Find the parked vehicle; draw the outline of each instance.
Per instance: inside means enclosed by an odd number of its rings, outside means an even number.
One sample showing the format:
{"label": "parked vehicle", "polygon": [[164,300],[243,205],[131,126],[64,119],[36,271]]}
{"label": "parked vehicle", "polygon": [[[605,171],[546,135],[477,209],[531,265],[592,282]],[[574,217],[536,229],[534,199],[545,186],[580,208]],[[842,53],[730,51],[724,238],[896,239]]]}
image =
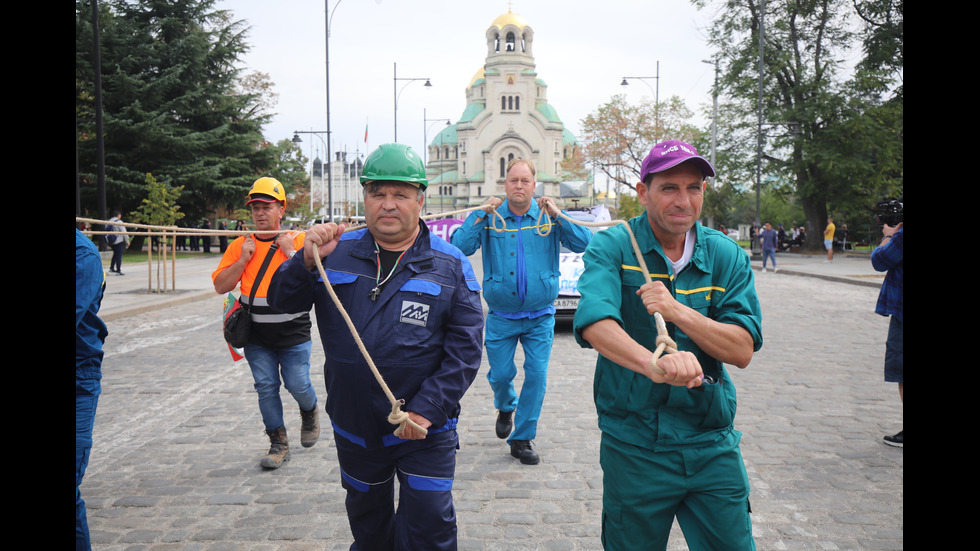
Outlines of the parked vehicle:
{"label": "parked vehicle", "polygon": [[[584,269],[583,253],[575,253],[562,246],[559,262],[560,275],[558,296],[554,302],[556,321],[563,321],[570,322],[573,318],[581,296],[577,288],[577,282]],[[606,221],[610,219],[608,212],[603,205],[589,210],[572,210],[566,212],[570,217],[587,222]],[[590,227],[594,233],[605,228],[601,227]]]}

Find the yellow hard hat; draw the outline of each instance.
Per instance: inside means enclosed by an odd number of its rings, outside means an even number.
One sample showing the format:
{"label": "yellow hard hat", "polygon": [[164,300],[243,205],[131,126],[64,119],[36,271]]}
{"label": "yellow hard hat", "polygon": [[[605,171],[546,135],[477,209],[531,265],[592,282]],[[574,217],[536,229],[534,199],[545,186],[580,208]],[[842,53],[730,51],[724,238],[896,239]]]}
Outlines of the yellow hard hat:
{"label": "yellow hard hat", "polygon": [[284,187],[277,179],[269,177],[262,177],[255,181],[248,193],[246,200],[246,206],[255,201],[270,202],[277,201],[281,202],[285,207],[286,203],[286,196],[284,192]]}

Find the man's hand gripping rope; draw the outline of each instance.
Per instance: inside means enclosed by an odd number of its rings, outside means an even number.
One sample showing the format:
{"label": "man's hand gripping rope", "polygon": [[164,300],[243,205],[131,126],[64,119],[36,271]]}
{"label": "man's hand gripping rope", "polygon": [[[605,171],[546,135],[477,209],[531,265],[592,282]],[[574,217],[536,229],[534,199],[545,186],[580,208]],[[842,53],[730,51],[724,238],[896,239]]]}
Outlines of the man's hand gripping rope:
{"label": "man's hand gripping rope", "polygon": [[[561,212],[550,198],[542,200],[538,223],[538,233],[543,236],[549,235],[553,225],[551,219],[554,214],[571,223],[589,227],[604,227],[623,224],[629,237],[641,271],[644,277],[645,283],[650,284],[652,280],[635,237],[626,221],[620,220],[612,220],[608,222],[587,222],[574,219]],[[658,334],[656,341],[657,346],[651,358],[651,367],[654,372],[665,377],[668,373],[658,365],[658,361],[664,353],[674,353],[678,352],[675,341],[670,337],[663,316],[658,312],[653,312]],[[711,382],[711,379],[703,378],[704,382]],[[540,228],[548,228],[544,231]],[[700,387],[695,387],[702,391]]]}
{"label": "man's hand gripping rope", "polygon": [[[392,410],[387,418],[388,422],[397,426],[394,435],[401,438],[407,426],[410,426],[422,436],[427,435],[427,429],[421,426],[410,418],[410,414],[402,409],[405,403],[404,399],[398,399],[393,395],[376,366],[359,335],[354,324],[333,289],[323,267],[317,243],[310,242],[315,264],[328,293],[335,305],[347,324],[356,343],[382,389],[392,406]],[[441,218],[460,213],[476,210],[482,207],[477,207],[458,211],[422,217],[423,220],[434,218]],[[503,222],[502,216],[493,209],[493,214]]]}

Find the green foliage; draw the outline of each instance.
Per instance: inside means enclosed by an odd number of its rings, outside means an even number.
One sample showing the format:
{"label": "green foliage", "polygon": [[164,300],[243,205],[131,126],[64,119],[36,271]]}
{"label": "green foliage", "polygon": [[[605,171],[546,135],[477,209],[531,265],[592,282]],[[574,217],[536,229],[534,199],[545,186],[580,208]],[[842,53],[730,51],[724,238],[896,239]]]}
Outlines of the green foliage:
{"label": "green foliage", "polygon": [[616,215],[616,219],[627,220],[627,221],[643,213],[645,209],[639,202],[638,198],[634,195],[624,194],[619,196],[619,206]]}
{"label": "green foliage", "polygon": [[648,100],[635,105],[629,104],[624,95],[617,95],[582,120],[585,160],[612,180],[634,190],[639,178],[639,172],[643,160],[655,144],[666,139],[678,139],[698,146],[705,133],[691,124],[693,114],[679,97],[674,96],[657,104]]}
{"label": "green foliage", "polygon": [[129,219],[136,223],[158,226],[174,226],[176,222],[184,217],[184,213],[180,212],[180,207],[177,203],[184,186],[172,187],[159,181],[148,173],[145,178],[145,195],[139,207],[129,215]]}
{"label": "green foliage", "polygon": [[275,144],[267,146],[267,153],[272,159],[272,168],[260,176],[269,176],[275,178],[285,185],[287,196],[291,198],[293,194],[310,187],[310,175],[306,170],[307,159],[303,154],[300,146],[289,139],[283,139]]}
{"label": "green foliage", "polygon": [[[178,202],[193,219],[204,218],[225,205],[238,204],[257,174],[273,169],[276,158],[264,146],[261,130],[268,118],[269,96],[262,96],[262,78],[245,79],[239,66],[241,55],[247,50],[245,22],[232,20],[230,12],[215,9],[215,0],[185,0],[177,3],[148,0],[109,0],[102,2],[99,20],[104,122],[106,196],[109,207],[129,211],[141,202],[143,176],[149,172],[174,189],[184,189]],[[95,206],[96,159],[92,9],[90,3],[76,0],[76,127],[82,207]]]}
{"label": "green foliage", "polygon": [[[901,0],[765,0],[693,0],[700,7],[712,6],[715,16],[709,30],[709,41],[716,49],[723,69],[718,87],[725,104],[719,107],[719,172],[733,176],[732,184],[745,195],[753,195],[756,179],[787,181],[789,187],[761,190],[772,213],[783,216],[802,211],[808,233],[821,232],[829,214],[840,220],[841,214],[858,217],[877,197],[903,187],[903,116],[901,91],[903,8]],[[863,45],[865,58],[855,67],[846,67],[849,51]],[[761,105],[759,84],[760,26],[764,29]],[[820,247],[819,240],[808,240],[808,246]],[[757,153],[759,134],[762,138],[761,155]],[[759,218],[766,218],[766,208],[760,208]],[[866,23],[860,30],[858,17]]]}

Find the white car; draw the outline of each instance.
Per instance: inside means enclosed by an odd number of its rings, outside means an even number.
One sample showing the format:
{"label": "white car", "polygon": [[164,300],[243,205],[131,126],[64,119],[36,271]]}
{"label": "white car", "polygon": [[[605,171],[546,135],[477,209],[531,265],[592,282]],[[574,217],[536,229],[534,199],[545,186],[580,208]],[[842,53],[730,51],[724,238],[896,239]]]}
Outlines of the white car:
{"label": "white car", "polygon": [[[578,279],[584,270],[583,253],[574,253],[563,246],[560,253],[559,266],[560,272],[558,296],[554,302],[556,321],[572,321],[581,295],[577,288]],[[608,221],[610,216],[603,206],[597,213],[598,207],[590,210],[566,211],[569,216],[576,219],[589,222],[598,221]],[[594,233],[605,227],[589,227]]]}
{"label": "white car", "polygon": [[554,302],[556,320],[571,321],[574,316],[581,295],[578,291],[577,286],[578,279],[584,270],[583,253],[574,253],[562,246],[559,264],[560,272],[558,296]]}

